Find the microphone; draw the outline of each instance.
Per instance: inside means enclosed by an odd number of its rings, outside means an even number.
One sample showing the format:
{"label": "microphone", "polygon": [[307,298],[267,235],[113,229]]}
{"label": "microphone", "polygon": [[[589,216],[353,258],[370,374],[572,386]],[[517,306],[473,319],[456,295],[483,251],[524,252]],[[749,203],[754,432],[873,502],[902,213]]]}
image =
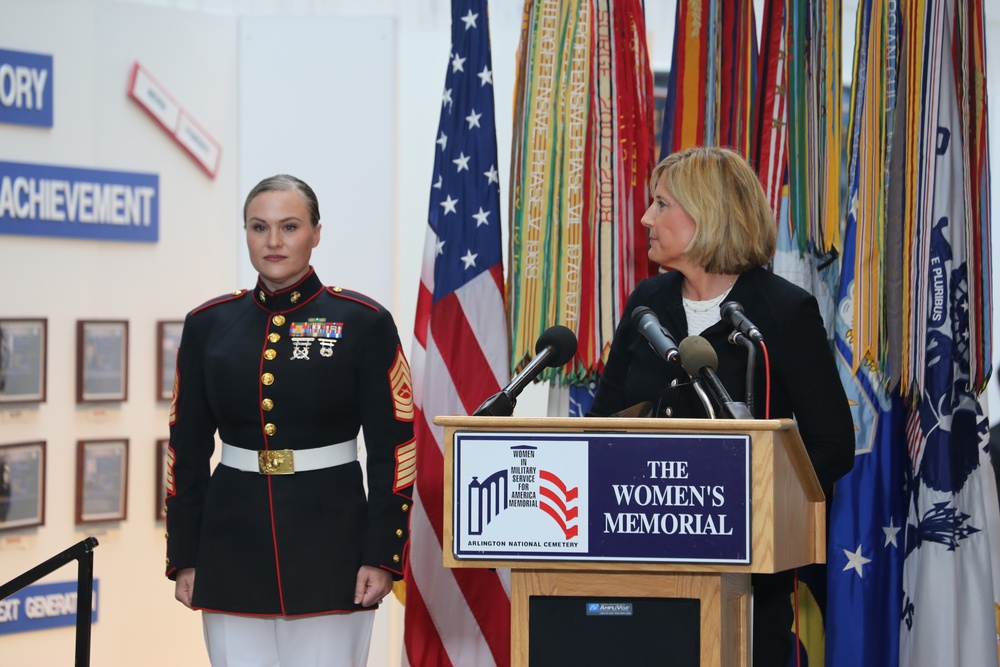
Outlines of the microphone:
{"label": "microphone", "polygon": [[735,301],[726,301],[721,305],[720,310],[721,318],[747,337],[755,343],[759,343],[763,342],[763,337],[759,329],[745,316],[743,308],[741,304]]}
{"label": "microphone", "polygon": [[742,346],[747,350],[747,365],[745,381],[746,387],[745,400],[744,402],[750,412],[754,413],[754,390],[755,364],[757,349],[754,344],[750,339],[737,329],[733,329],[728,336],[728,340],[731,345]]}
{"label": "microphone", "polygon": [[482,403],[473,414],[473,416],[510,416],[516,404],[516,398],[526,386],[540,374],[545,368],[563,366],[577,353],[577,340],[575,334],[565,326],[555,325],[545,330],[537,340],[535,348],[536,356],[499,392],[495,394]]}
{"label": "microphone", "polygon": [[752,415],[744,404],[734,402],[715,372],[718,366],[718,359],[717,354],[708,341],[700,336],[690,336],[681,341],[679,351],[683,368],[692,378],[699,378],[703,380],[722,409],[727,412],[730,418],[739,419],[753,419]]}
{"label": "microphone", "polygon": [[676,344],[671,336],[662,325],[653,311],[645,306],[638,306],[632,313],[631,321],[633,326],[648,342],[652,349],[656,352],[657,356],[668,362],[680,363],[679,353]]}

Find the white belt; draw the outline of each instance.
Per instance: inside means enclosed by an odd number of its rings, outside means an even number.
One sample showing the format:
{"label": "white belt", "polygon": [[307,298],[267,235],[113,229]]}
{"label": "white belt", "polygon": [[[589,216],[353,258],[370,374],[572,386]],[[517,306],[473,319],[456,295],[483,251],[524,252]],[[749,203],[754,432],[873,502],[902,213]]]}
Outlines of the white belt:
{"label": "white belt", "polygon": [[357,460],[357,439],[350,440],[318,448],[291,450],[250,450],[223,443],[221,461],[223,465],[247,472],[255,472],[268,475],[277,474],[290,474],[333,467],[352,462]]}

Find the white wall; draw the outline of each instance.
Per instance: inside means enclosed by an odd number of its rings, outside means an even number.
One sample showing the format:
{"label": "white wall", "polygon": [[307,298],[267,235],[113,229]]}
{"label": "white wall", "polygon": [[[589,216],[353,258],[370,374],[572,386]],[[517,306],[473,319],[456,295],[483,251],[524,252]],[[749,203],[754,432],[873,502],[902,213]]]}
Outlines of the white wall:
{"label": "white wall", "polygon": [[[45,129],[0,124],[0,160],[154,173],[160,176],[160,241],[147,244],[10,236],[0,236],[0,317],[48,317],[48,401],[37,406],[0,409],[0,443],[46,440],[48,453],[45,522],[43,527],[0,533],[0,581],[6,581],[89,535],[96,535],[95,574],[100,583],[99,621],[93,628],[92,665],[160,664],[205,664],[199,618],[172,600],[172,586],[164,577],[164,525],[155,520],[154,441],[167,436],[167,405],[155,401],[156,320],[181,319],[186,311],[205,299],[235,288],[239,217],[236,210],[237,20],[100,0],[0,1],[0,47],[49,54],[54,56],[54,127]],[[75,405],[75,324],[78,319],[127,319],[130,323],[128,401],[85,408]],[[77,439],[129,438],[129,492],[125,522],[74,526],[75,456]],[[211,179],[126,95],[129,72],[137,60],[224,146],[217,178]],[[0,664],[71,664],[74,653],[74,628],[0,636]],[[75,581],[77,568],[71,564],[46,581]]]}
{"label": "white wall", "polygon": [[[391,304],[397,239],[394,230],[395,155],[396,133],[396,23],[388,18],[251,18],[240,20],[239,49],[239,149],[240,193],[247,193],[260,179],[280,172],[293,174],[309,183],[319,198],[323,239],[312,255],[320,279],[366,293],[382,303]],[[257,278],[246,252],[240,254],[240,283],[251,285]]]}

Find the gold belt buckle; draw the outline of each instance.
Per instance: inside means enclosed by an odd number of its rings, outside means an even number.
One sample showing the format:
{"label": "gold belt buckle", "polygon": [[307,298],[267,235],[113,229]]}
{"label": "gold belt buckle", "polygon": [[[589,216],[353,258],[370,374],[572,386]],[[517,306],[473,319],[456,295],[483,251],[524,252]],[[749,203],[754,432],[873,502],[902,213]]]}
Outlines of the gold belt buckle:
{"label": "gold belt buckle", "polygon": [[294,474],[294,454],[293,450],[262,450],[258,452],[258,465],[260,474],[271,475]]}

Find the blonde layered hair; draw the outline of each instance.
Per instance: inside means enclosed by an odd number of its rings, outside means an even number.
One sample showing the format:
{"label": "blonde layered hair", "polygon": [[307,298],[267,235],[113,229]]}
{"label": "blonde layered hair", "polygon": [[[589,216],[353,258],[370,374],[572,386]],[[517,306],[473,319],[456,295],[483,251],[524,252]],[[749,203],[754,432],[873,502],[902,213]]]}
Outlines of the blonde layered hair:
{"label": "blonde layered hair", "polygon": [[697,225],[691,242],[685,251],[688,258],[710,273],[738,274],[767,263],[774,253],[776,242],[776,224],[757,175],[741,155],[732,150],[718,147],[696,147],[668,155],[654,168],[650,180],[651,192],[661,181],[669,193]]}

